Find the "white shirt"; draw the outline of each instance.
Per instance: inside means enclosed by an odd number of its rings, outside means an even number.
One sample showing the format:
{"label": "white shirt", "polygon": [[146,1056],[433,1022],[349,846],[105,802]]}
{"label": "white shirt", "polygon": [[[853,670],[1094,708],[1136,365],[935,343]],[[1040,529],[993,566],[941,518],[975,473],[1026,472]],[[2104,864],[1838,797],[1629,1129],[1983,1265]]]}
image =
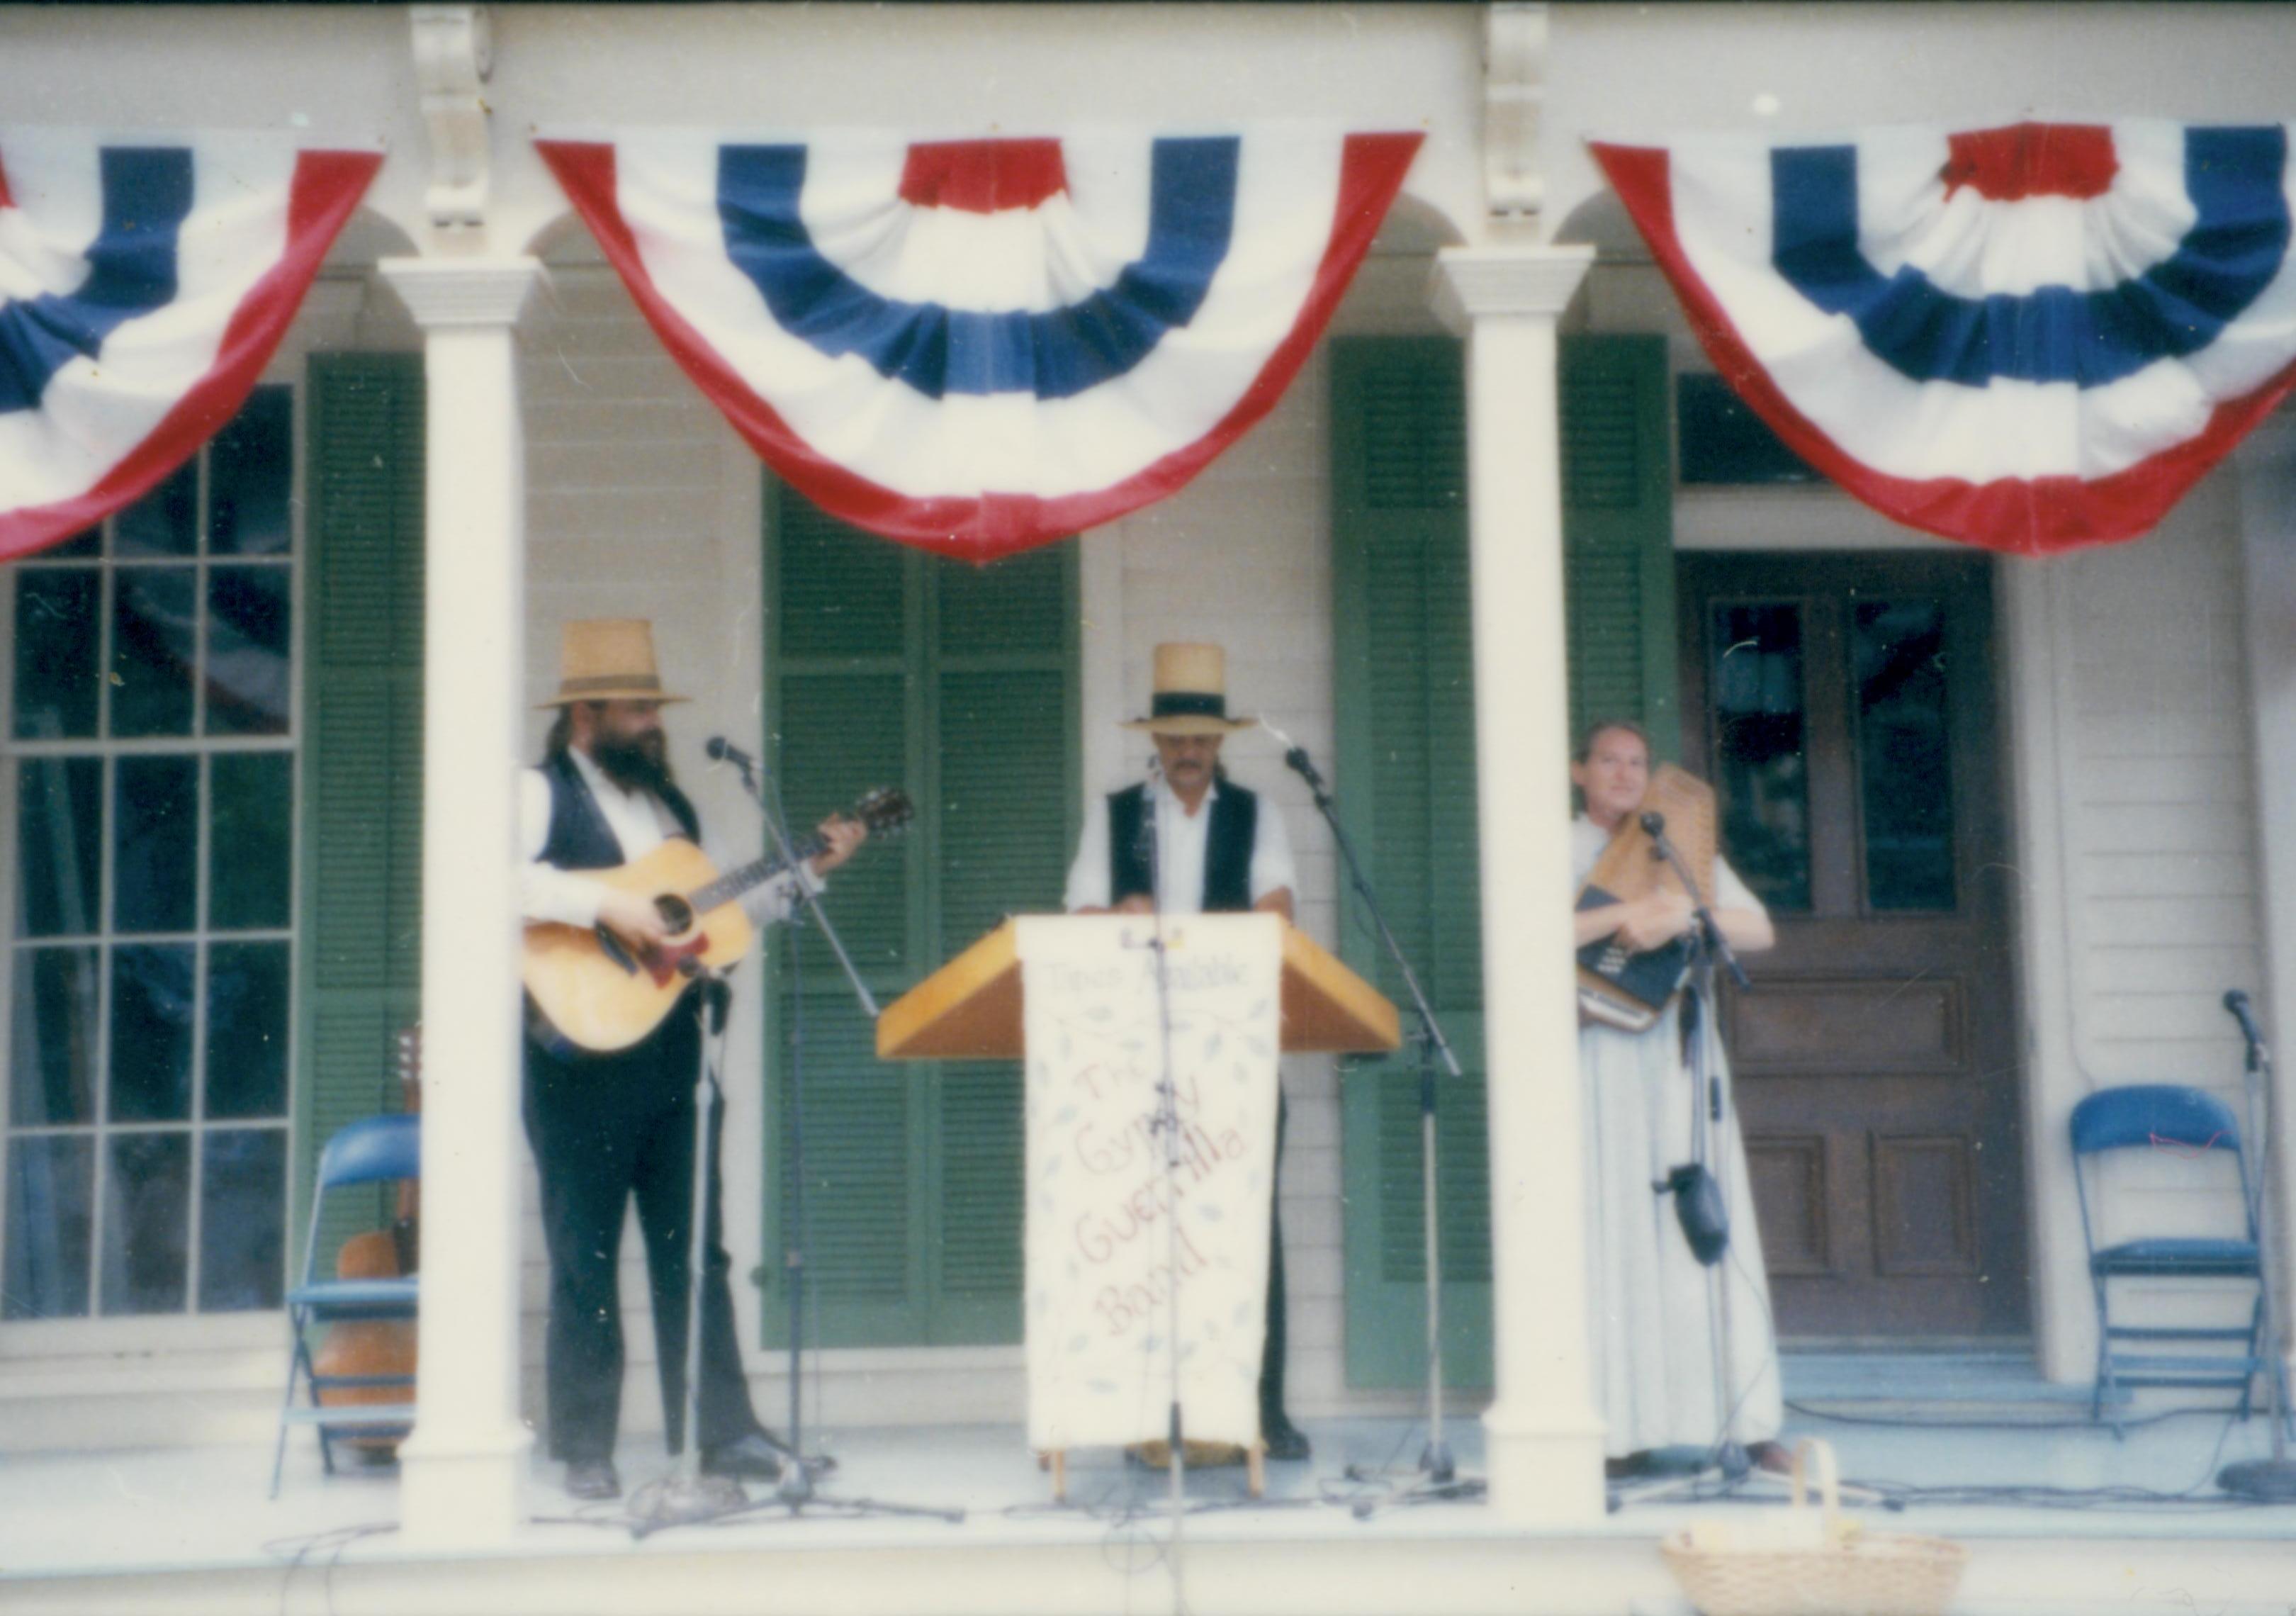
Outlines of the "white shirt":
{"label": "white shirt", "polygon": [[[521,914],[528,922],[553,922],[586,928],[595,926],[606,886],[591,874],[561,869],[540,859],[549,836],[552,806],[550,779],[539,767],[522,769],[520,782]],[[652,792],[630,792],[611,782],[585,751],[570,746],[568,752],[627,863],[642,857],[683,830],[665,803]],[[754,923],[763,926],[785,918],[797,903],[799,884],[817,892],[823,884],[806,863],[792,872],[785,871],[750,890],[740,901]],[[705,839],[705,851],[722,870],[726,862]]]}
{"label": "white shirt", "polygon": [[[1156,832],[1155,866],[1159,907],[1168,914],[1186,915],[1201,912],[1210,808],[1221,790],[1217,779],[1210,784],[1194,814],[1188,813],[1165,779],[1159,774],[1148,784]],[[1106,799],[1097,799],[1086,811],[1080,843],[1067,879],[1063,905],[1070,910],[1111,906],[1109,812]],[[1283,817],[1267,794],[1259,792],[1249,882],[1250,897],[1255,904],[1273,891],[1291,887],[1297,895],[1293,858]]]}

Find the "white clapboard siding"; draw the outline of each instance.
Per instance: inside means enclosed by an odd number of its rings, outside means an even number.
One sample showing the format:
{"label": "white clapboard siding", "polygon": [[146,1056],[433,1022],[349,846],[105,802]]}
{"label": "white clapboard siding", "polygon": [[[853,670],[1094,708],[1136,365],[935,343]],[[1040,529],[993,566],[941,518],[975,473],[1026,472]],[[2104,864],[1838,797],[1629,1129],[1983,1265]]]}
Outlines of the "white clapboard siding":
{"label": "white clapboard siding", "polygon": [[[2263,971],[2254,895],[2258,876],[2235,525],[2221,480],[2199,488],[2153,537],[2049,562],[2056,669],[2067,935],[2079,1094],[2131,1082],[2174,1082],[2207,1087],[2241,1106],[2240,1040],[2219,1003],[2226,988],[2258,986]],[[2232,1232],[2242,1218],[2226,1162],[2169,1153],[2120,1153],[2092,1183],[2101,1238]],[[2130,1284],[2130,1322],[2206,1319],[2244,1307],[2224,1285]]]}

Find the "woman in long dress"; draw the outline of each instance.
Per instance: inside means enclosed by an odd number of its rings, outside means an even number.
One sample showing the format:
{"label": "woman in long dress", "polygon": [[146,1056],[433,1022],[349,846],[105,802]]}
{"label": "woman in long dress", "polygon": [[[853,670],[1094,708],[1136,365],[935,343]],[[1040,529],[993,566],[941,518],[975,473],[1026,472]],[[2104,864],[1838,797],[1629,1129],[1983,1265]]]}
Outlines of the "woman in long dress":
{"label": "woman in long dress", "polygon": [[[1606,1424],[1605,1452],[1613,1473],[1630,1473],[1662,1448],[1710,1448],[1734,1438],[1765,1468],[1784,1468],[1788,1458],[1776,1440],[1784,1411],[1766,1276],[1734,1097],[1710,1137],[1710,1166],[1723,1182],[1730,1219],[1729,1243],[1717,1270],[1728,1294],[1719,1304],[1678,1223],[1672,1195],[1660,1193],[1672,1169],[1693,1161],[1695,1085],[1683,1050],[1679,994],[1648,1030],[1637,1033],[1592,1021],[1581,1024],[1580,1061],[1590,1151],[1587,1184],[1591,1330],[1597,1407]],[[1648,738],[1636,725],[1611,721],[1588,732],[1570,770],[1585,806],[1573,825],[1574,889],[1582,888],[1607,843],[1640,808],[1652,767]],[[1577,913],[1577,946],[1616,936],[1636,953],[1659,947],[1690,930],[1693,914],[1686,898],[1668,887],[1636,899]],[[1775,937],[1763,905],[1718,856],[1715,865],[1714,918],[1734,951],[1748,955],[1771,947]],[[1729,1351],[1720,1358],[1721,1388],[1714,1344],[1726,1316]],[[1718,1036],[1708,1041],[1716,1061],[1723,1060]]]}

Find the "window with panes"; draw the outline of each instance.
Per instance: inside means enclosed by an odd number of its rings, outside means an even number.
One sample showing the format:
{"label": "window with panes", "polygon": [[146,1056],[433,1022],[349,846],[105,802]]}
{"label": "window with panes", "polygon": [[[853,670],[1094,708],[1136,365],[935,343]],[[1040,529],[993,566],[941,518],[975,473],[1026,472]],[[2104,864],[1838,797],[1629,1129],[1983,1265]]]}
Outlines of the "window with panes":
{"label": "window with panes", "polygon": [[10,849],[5,1149],[0,1152],[0,1321],[226,1312],[280,1306],[288,1193],[290,1033],[293,997],[297,548],[292,512],[294,392],[276,385],[257,389],[237,417],[164,484],[95,529],[6,569],[10,621],[4,781]]}

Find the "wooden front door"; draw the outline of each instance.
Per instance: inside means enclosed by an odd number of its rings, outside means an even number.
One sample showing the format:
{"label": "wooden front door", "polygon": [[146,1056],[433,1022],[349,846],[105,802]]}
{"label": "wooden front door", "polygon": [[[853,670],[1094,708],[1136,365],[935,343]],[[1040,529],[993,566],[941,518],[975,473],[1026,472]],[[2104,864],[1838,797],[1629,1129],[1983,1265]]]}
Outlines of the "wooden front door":
{"label": "wooden front door", "polygon": [[1994,712],[1989,571],[1984,557],[1927,554],[1685,555],[1679,563],[1685,743],[1693,767],[1717,786],[1726,855],[1772,910],[1779,946],[1751,962],[1752,992],[1725,992],[1722,1004],[1780,1334],[1792,1338],[1878,1341],[2021,1334],[2027,1312],[2011,914]]}

